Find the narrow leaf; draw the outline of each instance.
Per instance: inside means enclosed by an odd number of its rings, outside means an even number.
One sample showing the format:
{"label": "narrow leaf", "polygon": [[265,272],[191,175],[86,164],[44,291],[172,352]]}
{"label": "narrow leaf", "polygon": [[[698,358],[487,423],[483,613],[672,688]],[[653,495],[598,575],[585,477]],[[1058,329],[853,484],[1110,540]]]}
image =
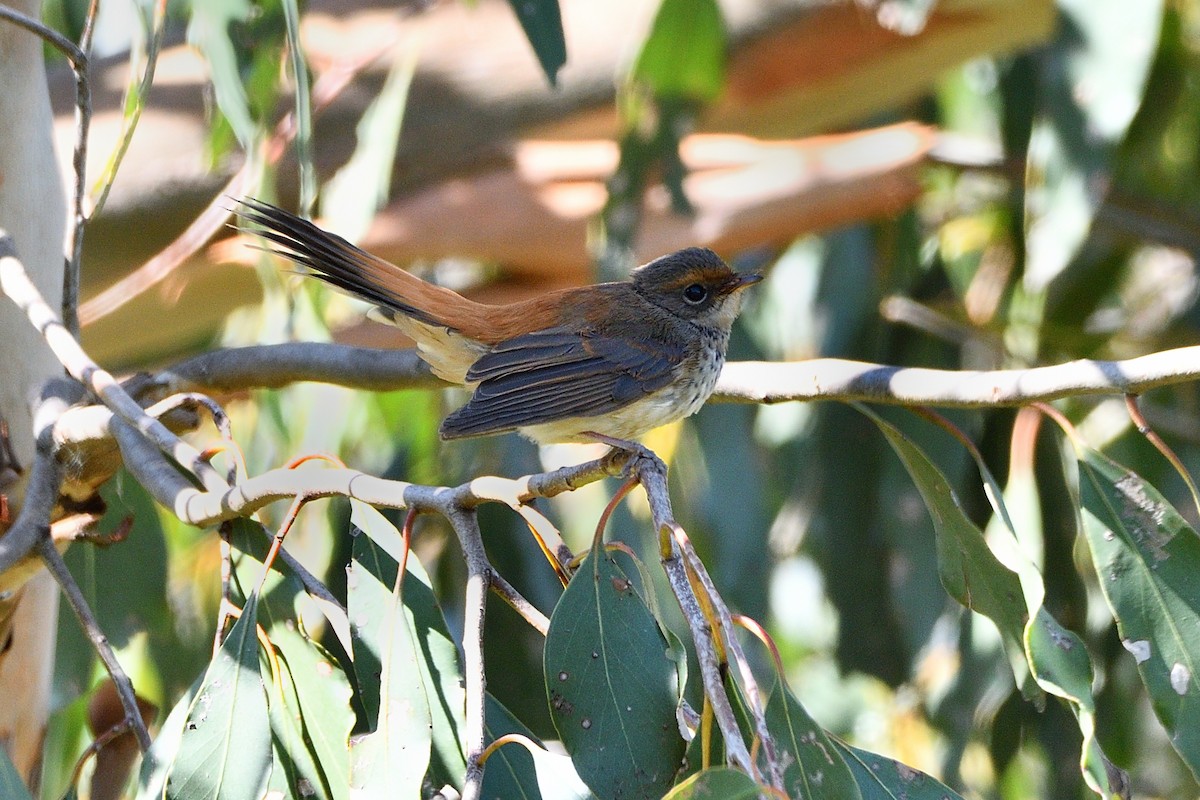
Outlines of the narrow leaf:
{"label": "narrow leaf", "polygon": [[300,13],[297,0],[281,0],[287,32],[288,55],[294,82],[294,113],[296,128],[295,146],[300,180],[300,209],[305,216],[311,214],[316,195],[317,185],[312,148],[312,104],[307,62],[300,39]]}
{"label": "narrow leaf", "polygon": [[566,62],[567,54],[558,0],[508,0],[512,7],[551,85],[556,85],[558,71]]}
{"label": "narrow leaf", "polygon": [[207,0],[192,4],[191,19],[188,29],[188,41],[201,51],[208,62],[216,103],[228,121],[242,148],[248,151],[252,149],[255,130],[248,99],[241,77],[234,45],[231,39],[229,27],[233,23],[246,21],[253,11],[249,0]]}
{"label": "narrow leaf", "polygon": [[168,778],[164,796],[181,800],[239,800],[248,796],[258,797],[266,786],[272,767],[269,711],[261,676],[257,632],[257,596],[252,594],[247,600],[238,619],[206,672],[204,680],[190,708],[177,755]]}
{"label": "narrow leaf", "polygon": [[[465,697],[457,647],[450,634],[428,575],[417,558],[411,556],[407,561],[402,600],[413,643],[420,649],[417,667],[432,716],[433,740],[431,775],[441,785],[461,786],[467,770],[463,734],[465,723]],[[351,501],[351,519],[354,526],[368,535],[355,538],[355,552],[364,568],[368,567],[390,592],[398,568],[396,558],[402,556],[402,539],[395,527],[375,509],[357,501]],[[376,617],[360,599],[350,601],[352,624],[361,632]],[[370,665],[370,650],[379,644],[368,644],[366,653],[362,647],[355,646],[355,672],[367,703],[365,679],[360,671],[359,658],[362,654]],[[376,661],[375,672],[377,685],[379,665]],[[380,547],[369,546],[372,541]]]}
{"label": "narrow leaf", "polygon": [[1080,479],[1083,507],[1087,513],[1084,526],[1099,582],[1116,618],[1123,645],[1134,658],[1156,714],[1170,736],[1171,743],[1195,775],[1200,776],[1200,693],[1197,671],[1200,666],[1200,558],[1200,539],[1162,495],[1142,478],[1095,451],[1086,451],[1080,457]]}
{"label": "narrow leaf", "polygon": [[1023,639],[1026,617],[1021,584],[1017,575],[1002,564],[991,551],[981,531],[965,513],[947,480],[925,454],[896,428],[865,407],[856,405],[859,410],[875,422],[901,460],[917,487],[933,520],[937,541],[939,576],[948,593],[966,607],[991,619],[997,626],[1005,642],[1014,671],[1027,697],[1044,696],[1026,667]]}
{"label": "narrow leaf", "polygon": [[666,654],[669,645],[627,576],[601,547],[594,547],[583,567],[575,575],[555,608],[545,645],[544,658],[545,677],[552,720],[581,778],[600,797],[660,798],[670,786],[684,754],[685,745],[678,732],[676,720],[676,665]]}
{"label": "narrow leaf", "polygon": [[372,717],[373,731],[351,745],[351,786],[366,796],[418,796],[430,762],[433,723],[428,695],[422,677],[421,656],[401,600],[400,588],[396,582],[399,567],[364,535],[354,540],[354,553],[348,573],[348,595],[355,668],[366,704],[368,695],[375,705],[367,710]]}

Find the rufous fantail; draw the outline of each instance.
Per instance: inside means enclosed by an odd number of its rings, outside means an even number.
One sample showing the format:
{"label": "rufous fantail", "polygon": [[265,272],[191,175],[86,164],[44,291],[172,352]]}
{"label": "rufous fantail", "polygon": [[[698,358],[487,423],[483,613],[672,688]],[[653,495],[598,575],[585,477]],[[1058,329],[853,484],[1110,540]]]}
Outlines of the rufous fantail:
{"label": "rufous fantail", "polygon": [[761,280],[761,274],[735,272],[711,250],[692,247],[664,256],[633,270],[628,280],[553,291],[528,300],[502,305],[485,305],[425,281],[280,208],[247,197],[238,213],[242,218],[263,228],[256,232],[271,243],[270,250],[312,271],[318,278],[378,306],[375,316],[398,327],[416,342],[420,355],[438,377],[474,391],[468,403],[445,418],[439,433],[447,439],[517,431],[539,443],[632,440],[650,430],[695,413],[712,393],[724,362],[731,326],[741,307],[741,290]]}

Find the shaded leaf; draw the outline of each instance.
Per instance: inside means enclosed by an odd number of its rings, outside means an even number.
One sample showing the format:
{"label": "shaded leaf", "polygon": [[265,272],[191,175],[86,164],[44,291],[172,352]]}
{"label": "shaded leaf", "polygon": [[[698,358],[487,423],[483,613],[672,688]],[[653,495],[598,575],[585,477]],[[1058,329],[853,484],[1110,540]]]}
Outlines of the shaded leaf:
{"label": "shaded leaf", "polygon": [[[709,800],[717,798],[724,800],[754,800],[760,796],[760,788],[749,776],[739,770],[723,767],[705,770],[693,775],[675,787],[664,796],[664,800]],[[802,795],[805,797],[821,795]],[[827,795],[831,797],[838,795]]]}
{"label": "shaded leaf", "polygon": [[581,778],[599,797],[660,798],[671,784],[684,754],[685,744],[678,732],[675,713],[677,698],[676,665],[666,654],[668,645],[654,619],[628,579],[602,547],[595,547],[568,585],[553,613],[544,651],[545,679],[552,720]]}
{"label": "shaded leaf", "polygon": [[556,85],[558,71],[566,62],[567,54],[558,0],[508,0],[512,7],[551,85]]}
{"label": "shaded leaf", "polygon": [[784,764],[784,787],[790,797],[812,797],[825,796],[856,800],[860,797],[854,777],[826,733],[811,717],[777,674],[766,708],[767,723],[779,749],[788,753],[780,758]]}
{"label": "shaded leaf", "polygon": [[203,682],[190,707],[178,750],[167,781],[165,797],[186,800],[205,798],[237,800],[261,794],[270,776],[272,764],[269,711],[261,676],[257,632],[257,596],[252,594],[246,601],[239,618],[229,633],[206,673]]}
{"label": "shaded leaf", "polygon": [[311,214],[317,191],[317,184],[312,152],[312,107],[308,67],[300,37],[300,13],[297,0],[281,0],[287,33],[288,54],[294,83],[295,148],[300,181],[300,210],[305,215]]}
{"label": "shaded leaf", "polygon": [[1195,775],[1200,775],[1200,688],[1197,684],[1197,669],[1200,665],[1200,580],[1200,539],[1162,495],[1142,478],[1096,451],[1085,451],[1080,457],[1080,481],[1083,507],[1087,513],[1084,526],[1100,585],[1116,618],[1123,645],[1134,658],[1157,715],[1169,735],[1171,743]]}
{"label": "shaded leaf", "polygon": [[962,800],[961,796],[927,774],[892,759],[848,745],[834,738],[834,745],[841,754],[855,778],[863,800]]}
{"label": "shaded leaf", "polygon": [[516,800],[585,800],[594,796],[578,776],[570,758],[541,749],[541,741],[503,705],[490,694],[485,694],[485,735],[487,745],[506,734],[515,733],[523,736],[536,746],[532,749],[513,743],[502,746],[491,754],[485,764],[481,796],[487,798],[502,798]]}
{"label": "shaded leaf", "polygon": [[13,800],[31,800],[31,796],[16,769],[12,763],[5,748],[0,748],[0,797],[9,798]]}

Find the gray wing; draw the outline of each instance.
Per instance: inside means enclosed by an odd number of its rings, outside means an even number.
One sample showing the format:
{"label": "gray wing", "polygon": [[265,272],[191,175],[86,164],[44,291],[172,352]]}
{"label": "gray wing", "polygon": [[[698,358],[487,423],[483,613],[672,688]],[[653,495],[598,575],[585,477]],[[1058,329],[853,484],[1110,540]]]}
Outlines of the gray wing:
{"label": "gray wing", "polygon": [[479,382],[469,402],[446,418],[441,428],[441,436],[448,439],[496,433],[567,418],[598,415],[617,410],[669,384],[684,356],[684,350],[658,341],[643,343],[603,335],[550,330],[517,337],[499,344],[477,360],[465,376],[468,383]]}

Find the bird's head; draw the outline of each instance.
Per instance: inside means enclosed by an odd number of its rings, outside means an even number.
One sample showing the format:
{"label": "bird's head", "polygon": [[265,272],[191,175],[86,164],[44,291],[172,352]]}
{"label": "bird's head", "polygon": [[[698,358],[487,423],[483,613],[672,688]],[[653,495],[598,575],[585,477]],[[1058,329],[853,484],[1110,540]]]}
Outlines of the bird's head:
{"label": "bird's head", "polygon": [[761,280],[762,276],[756,273],[739,273],[734,271],[714,252],[705,248],[688,248],[661,257],[634,270],[630,276],[635,290],[648,300],[672,313],[697,324],[729,330],[741,307],[741,290]]}

